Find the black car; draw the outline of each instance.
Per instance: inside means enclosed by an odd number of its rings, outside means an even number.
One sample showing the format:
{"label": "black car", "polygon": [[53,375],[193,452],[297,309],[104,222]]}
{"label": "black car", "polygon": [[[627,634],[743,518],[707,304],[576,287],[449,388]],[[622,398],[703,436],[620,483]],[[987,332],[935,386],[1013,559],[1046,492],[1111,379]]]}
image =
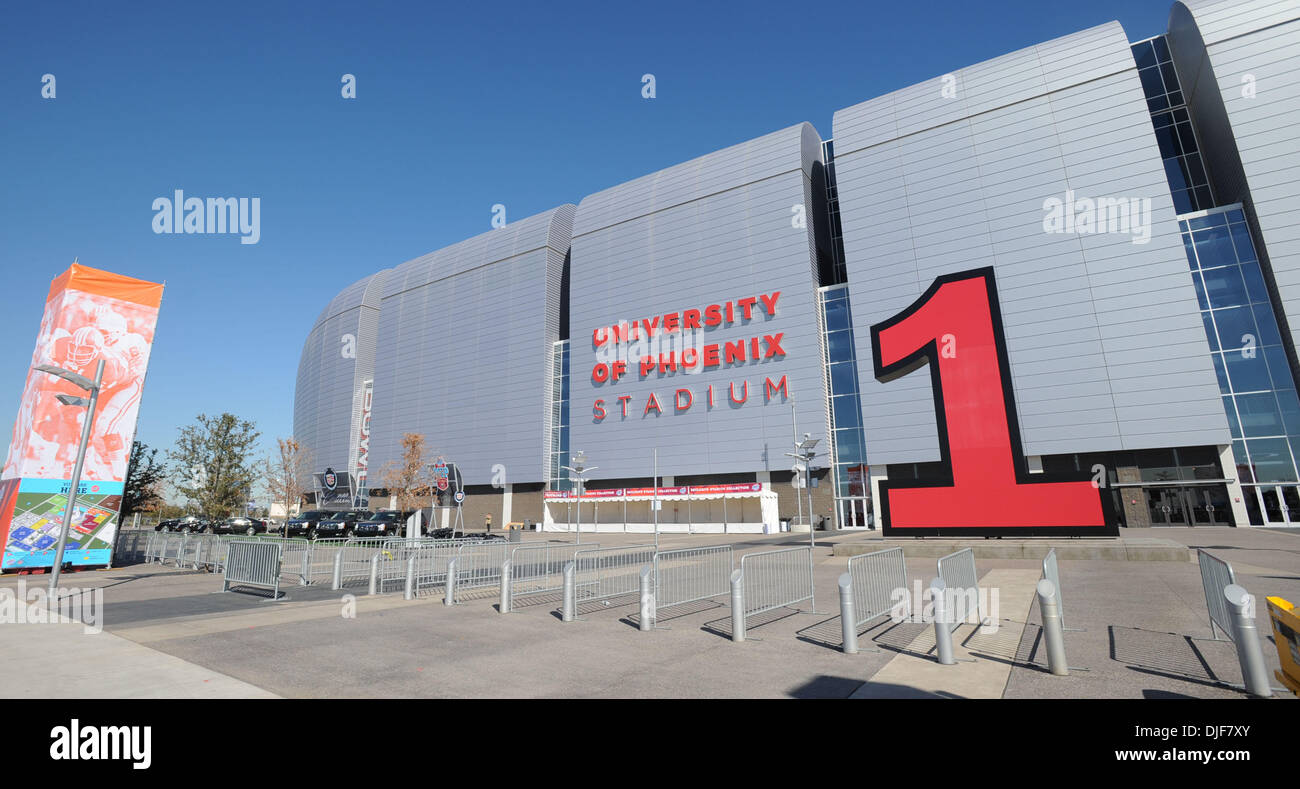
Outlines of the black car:
{"label": "black car", "polygon": [[319,522],[333,516],[336,512],[325,510],[313,510],[302,513],[296,517],[288,520],[282,530],[283,535],[289,537],[303,535],[313,539],[316,535],[316,527]]}
{"label": "black car", "polygon": [[160,522],[158,530],[186,534],[203,532],[212,533],[213,521],[203,516],[193,515],[188,515],[181,518]]}
{"label": "black car", "polygon": [[234,534],[242,533],[250,536],[267,532],[267,526],[265,521],[248,517],[235,516],[228,518],[220,523],[215,525],[209,533]]}
{"label": "black car", "polygon": [[414,513],[405,513],[393,510],[382,510],[377,512],[370,518],[356,523],[355,534],[360,537],[384,537],[388,536],[401,537],[405,536],[405,526],[407,519]]}
{"label": "black car", "polygon": [[374,512],[367,510],[336,511],[332,516],[317,523],[315,530],[315,537],[320,538],[343,537],[351,537],[355,535],[357,523],[373,519]]}

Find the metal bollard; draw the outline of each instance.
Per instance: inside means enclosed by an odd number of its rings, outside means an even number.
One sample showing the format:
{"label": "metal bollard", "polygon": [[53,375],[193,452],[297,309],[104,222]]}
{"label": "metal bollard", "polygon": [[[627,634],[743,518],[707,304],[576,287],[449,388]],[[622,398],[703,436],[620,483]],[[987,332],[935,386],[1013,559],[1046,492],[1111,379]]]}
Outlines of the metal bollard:
{"label": "metal bollard", "polygon": [[414,596],[416,555],[412,554],[408,559],[405,582],[404,597],[407,600],[413,600]]}
{"label": "metal bollard", "polygon": [[743,582],[743,572],[740,568],[733,571],[730,578],[731,596],[732,640],[737,643],[745,641],[746,633]]}
{"label": "metal bollard", "polygon": [[501,565],[500,582],[499,613],[510,613],[511,586],[511,562],[507,560]]}
{"label": "metal bollard", "polygon": [[342,564],[343,558],[342,549],[336,551],[336,554],[333,565],[333,571],[331,589],[336,590],[341,589],[342,577]]}
{"label": "metal bollard", "polygon": [[1063,625],[1055,585],[1049,579],[1041,579],[1037,585],[1037,594],[1050,674],[1066,677],[1069,673],[1068,662],[1066,658],[1063,633]]}
{"label": "metal bollard", "polygon": [[370,570],[368,594],[373,596],[377,594],[379,566],[379,561],[380,555],[377,553],[372,556],[370,564]]}
{"label": "metal bollard", "polygon": [[444,606],[455,606],[457,571],[457,564],[459,557],[450,560],[447,567],[446,584],[444,602]]}
{"label": "metal bollard", "polygon": [[1247,693],[1253,697],[1268,698],[1272,696],[1271,683],[1266,669],[1255,622],[1255,598],[1242,587],[1236,584],[1225,586],[1223,593],[1228,602],[1233,639],[1235,643]]}
{"label": "metal bollard", "polygon": [[655,608],[653,590],[653,572],[651,566],[644,566],[640,572],[639,584],[640,594],[639,621],[639,630],[644,632],[652,630],[654,626],[654,614]]}
{"label": "metal bollard", "polygon": [[299,585],[309,585],[311,573],[311,562],[314,546],[308,545],[306,549],[302,554]]}
{"label": "metal bollard", "polygon": [[202,564],[204,549],[207,543],[205,540],[200,540],[197,547],[192,569],[198,570]]}
{"label": "metal bollard", "polygon": [[840,609],[840,615],[842,626],[842,649],[845,654],[858,654],[857,631],[855,612],[855,607],[851,575],[847,573],[842,573],[838,580]]}
{"label": "metal bollard", "polygon": [[934,605],[935,631],[938,662],[944,665],[952,665],[956,662],[954,658],[951,632],[948,626],[949,615],[946,609],[946,586],[942,579],[935,577],[930,584],[930,590]]}
{"label": "metal bollard", "polygon": [[573,561],[566,563],[563,572],[562,622],[572,622],[576,617],[576,595],[575,591],[576,569]]}

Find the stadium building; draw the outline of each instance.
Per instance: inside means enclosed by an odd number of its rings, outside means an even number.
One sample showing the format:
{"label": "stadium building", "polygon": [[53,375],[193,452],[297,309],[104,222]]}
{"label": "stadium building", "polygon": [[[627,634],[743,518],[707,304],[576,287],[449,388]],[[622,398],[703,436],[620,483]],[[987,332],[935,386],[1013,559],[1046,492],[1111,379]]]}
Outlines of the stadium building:
{"label": "stadium building", "polygon": [[[355,499],[381,487],[380,469],[400,459],[403,434],[424,434],[429,454],[455,463],[464,479],[467,523],[533,520],[551,529],[650,530],[705,532],[770,531],[808,508],[837,528],[864,528],[880,519],[878,487],[883,480],[923,480],[939,472],[942,438],[929,376],[915,373],[883,383],[874,379],[871,328],[910,306],[939,276],[985,267],[994,271],[1018,428],[1029,474],[1089,470],[1108,492],[1121,525],[1289,525],[1300,520],[1300,401],[1296,393],[1300,323],[1300,2],[1211,0],[1175,4],[1165,35],[1133,43],[1115,22],[1049,41],[836,111],[830,140],[804,122],[620,185],[377,273],[345,288],[322,312],[304,345],[295,400],[295,435]],[[819,440],[811,490],[793,488],[790,452],[804,433]],[[579,449],[590,471],[581,500],[569,470]]]}

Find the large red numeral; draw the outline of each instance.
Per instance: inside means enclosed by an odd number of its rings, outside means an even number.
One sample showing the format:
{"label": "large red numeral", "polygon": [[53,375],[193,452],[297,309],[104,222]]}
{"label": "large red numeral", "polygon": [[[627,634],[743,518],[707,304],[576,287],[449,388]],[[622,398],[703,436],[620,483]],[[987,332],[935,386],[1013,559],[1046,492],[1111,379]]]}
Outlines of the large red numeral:
{"label": "large red numeral", "polygon": [[991,535],[1012,532],[1019,535],[1081,535],[1117,534],[1117,522],[1111,515],[1110,497],[1093,483],[1089,471],[1067,475],[1029,474],[1021,443],[993,271],[986,268],[940,277],[910,308],[871,328],[875,378],[885,383],[929,363],[944,473],[939,478],[913,482],[884,480],[880,485],[884,533]]}

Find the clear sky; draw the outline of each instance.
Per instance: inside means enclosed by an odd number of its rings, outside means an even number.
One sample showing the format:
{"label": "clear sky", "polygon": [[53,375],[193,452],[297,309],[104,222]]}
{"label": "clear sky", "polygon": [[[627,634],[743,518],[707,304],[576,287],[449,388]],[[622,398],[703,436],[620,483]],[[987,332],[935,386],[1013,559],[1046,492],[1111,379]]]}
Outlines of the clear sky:
{"label": "clear sky", "polygon": [[[504,204],[507,221],[524,217],[676,163],[806,120],[829,138],[833,111],[1036,43],[1117,19],[1133,41],[1164,33],[1172,0],[1099,0],[1087,3],[1026,2],[623,3],[554,1],[542,3],[16,3],[6,6],[0,33],[0,379],[0,448],[6,449],[50,281],[77,257],[86,265],[167,283],[136,438],[163,449],[196,414],[229,411],[259,424],[267,448],[292,432],[293,393],[302,343],[320,311],[340,289],[366,275],[491,229],[492,205]],[[243,245],[235,235],[155,235],[153,201],[178,189],[197,197],[261,197],[261,241]],[[355,74],[357,98],[341,98],[341,76]],[[643,100],[641,76],[655,75],[657,98]],[[56,98],[42,99],[42,74],[56,76]]]}

